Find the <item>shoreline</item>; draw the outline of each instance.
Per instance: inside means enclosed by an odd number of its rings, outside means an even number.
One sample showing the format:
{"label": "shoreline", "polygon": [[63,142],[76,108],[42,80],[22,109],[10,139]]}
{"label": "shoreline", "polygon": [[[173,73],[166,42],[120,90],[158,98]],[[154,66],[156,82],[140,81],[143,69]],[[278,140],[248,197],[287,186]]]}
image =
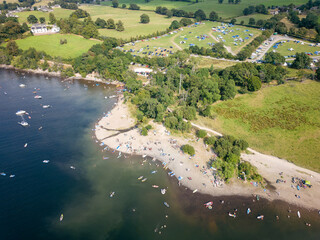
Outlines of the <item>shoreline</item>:
{"label": "shoreline", "polygon": [[[230,184],[225,184],[214,178],[211,169],[207,167],[207,162],[214,153],[206,149],[202,141],[196,141],[195,137],[187,139],[180,137],[170,135],[163,125],[150,123],[153,127],[149,132],[148,136],[142,136],[138,128],[133,128],[135,125],[135,120],[131,118],[127,105],[123,103],[123,99],[119,98],[113,109],[99,120],[95,127],[95,135],[101,146],[106,146],[124,154],[145,155],[160,161],[165,169],[169,169],[168,172],[178,180],[178,184],[198,193],[210,195],[214,197],[233,196],[251,197],[258,195],[262,198],[272,201],[282,201],[309,209],[320,209],[320,202],[316,199],[320,199],[320,191],[317,192],[320,186],[320,174],[304,169],[286,161],[275,157],[262,154],[250,149],[253,154],[241,154],[241,159],[249,162],[257,168],[259,173],[271,184],[271,188],[267,189],[263,189],[260,187],[255,187],[253,183],[244,183],[237,179],[232,180]],[[313,186],[310,188],[297,190],[290,181],[292,177],[310,180]],[[192,158],[185,154],[180,150],[180,146],[187,143],[192,144],[196,150],[196,156]],[[277,178],[286,182],[276,183]]]}
{"label": "shoreline", "polygon": [[[32,74],[43,75],[53,77],[58,77],[62,79],[61,74],[60,72],[50,72],[46,70],[44,71],[40,69],[23,69],[17,68],[11,65],[0,64],[0,69],[11,70],[27,73]],[[63,79],[66,81],[71,80],[82,80],[94,82],[103,83],[107,84],[124,86],[124,83],[115,80],[109,81],[99,78],[93,77],[88,77],[88,75],[84,78],[80,76],[75,76]]]}

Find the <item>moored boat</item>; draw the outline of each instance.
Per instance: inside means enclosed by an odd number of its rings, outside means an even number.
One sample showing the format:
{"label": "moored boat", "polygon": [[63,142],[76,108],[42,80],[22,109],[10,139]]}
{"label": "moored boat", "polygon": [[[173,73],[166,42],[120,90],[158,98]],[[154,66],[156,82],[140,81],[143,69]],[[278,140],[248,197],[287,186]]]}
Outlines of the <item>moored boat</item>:
{"label": "moored boat", "polygon": [[161,193],[164,195],[166,193],[166,189],[161,189]]}
{"label": "moored boat", "polygon": [[146,178],[145,178],[140,181],[143,182],[144,182],[148,179]]}
{"label": "moored boat", "polygon": [[16,115],[21,116],[27,113],[25,110],[20,110],[16,112]]}
{"label": "moored boat", "polygon": [[47,164],[48,163],[51,161],[47,160],[43,160],[43,163]]}
{"label": "moored boat", "polygon": [[169,208],[170,207],[168,203],[166,202],[164,202],[164,205]]}
{"label": "moored boat", "polygon": [[264,219],[264,215],[261,215],[257,216],[257,219],[262,220]]}
{"label": "moored boat", "polygon": [[63,221],[64,215],[62,213],[60,216],[60,222]]}

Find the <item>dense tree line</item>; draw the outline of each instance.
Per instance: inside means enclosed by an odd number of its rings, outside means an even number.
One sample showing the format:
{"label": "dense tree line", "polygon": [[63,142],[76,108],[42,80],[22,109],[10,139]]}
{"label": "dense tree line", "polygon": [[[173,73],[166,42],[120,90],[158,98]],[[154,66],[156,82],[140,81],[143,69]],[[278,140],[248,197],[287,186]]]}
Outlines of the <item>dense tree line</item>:
{"label": "dense tree line", "polygon": [[244,9],[243,12],[244,15],[248,15],[256,13],[267,14],[268,14],[268,10],[267,9],[265,6],[266,5],[260,4],[262,5],[253,6],[249,6],[249,7]]}

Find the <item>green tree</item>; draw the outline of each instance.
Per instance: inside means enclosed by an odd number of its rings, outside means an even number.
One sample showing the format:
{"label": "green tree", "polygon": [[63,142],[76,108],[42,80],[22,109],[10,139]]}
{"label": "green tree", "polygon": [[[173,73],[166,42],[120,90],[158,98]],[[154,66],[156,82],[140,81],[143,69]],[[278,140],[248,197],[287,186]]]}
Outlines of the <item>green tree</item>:
{"label": "green tree", "polygon": [[166,12],[166,16],[169,18],[171,18],[173,16],[173,12],[171,10],[167,10]]}
{"label": "green tree", "polygon": [[20,55],[19,54],[19,50],[18,46],[15,41],[12,41],[12,40],[8,42],[6,48],[7,51],[9,55],[14,56]]}
{"label": "green tree", "polygon": [[230,22],[233,26],[235,24],[237,20],[234,18],[233,19],[232,18]]}
{"label": "green tree", "polygon": [[112,0],[112,5],[114,8],[118,8],[119,4],[118,0]]}
{"label": "green tree", "polygon": [[115,29],[116,25],[115,27],[115,23],[113,19],[108,19],[107,22],[107,26],[106,24],[107,29]]}
{"label": "green tree", "polygon": [[316,71],[316,80],[319,81],[320,81],[320,69],[319,67]]}
{"label": "green tree", "polygon": [[33,24],[38,23],[38,19],[33,15],[29,15],[27,18],[28,23]]}
{"label": "green tree", "polygon": [[180,28],[180,24],[177,20],[173,20],[175,21],[172,21],[171,26],[170,24],[169,29],[173,30],[176,29]]}
{"label": "green tree", "polygon": [[296,57],[292,64],[292,68],[299,69],[304,69],[309,68],[312,61],[310,57],[306,54],[302,52],[303,53],[298,53],[297,52]]}
{"label": "green tree", "polygon": [[199,130],[196,132],[196,136],[199,138],[205,138],[207,136],[207,132],[204,130]]}
{"label": "green tree", "polygon": [[148,129],[145,127],[144,126],[141,130],[141,135],[146,136],[148,135]]}
{"label": "green tree", "polygon": [[254,76],[253,76],[249,78],[248,81],[248,85],[247,87],[249,91],[256,91],[260,89],[261,87],[261,81],[258,77]]}
{"label": "green tree", "polygon": [[126,4],[122,4],[122,8],[125,9],[126,8]]}
{"label": "green tree", "polygon": [[194,147],[188,144],[182,146],[182,151],[185,153],[190,154],[188,155],[193,156],[195,153],[195,149],[193,148]]}
{"label": "green tree", "polygon": [[122,21],[120,19],[116,24],[116,30],[121,32],[122,31],[126,30],[124,29],[124,25]]}
{"label": "green tree", "polygon": [[249,23],[247,24],[251,25],[255,25],[255,19],[253,18],[249,18]]}
{"label": "green tree", "polygon": [[218,14],[214,11],[211,11],[210,15],[209,13],[209,20],[212,21],[217,21],[219,18]]}
{"label": "green tree", "polygon": [[46,20],[45,21],[45,17],[40,17],[39,20],[41,24],[44,24]]}
{"label": "green tree", "polygon": [[53,13],[49,13],[49,23],[51,24],[55,24],[56,23],[56,19],[54,14]]}
{"label": "green tree", "polygon": [[285,59],[280,53],[274,52],[270,52],[265,55],[265,61],[266,63],[270,63],[275,65],[279,65],[284,64],[285,60]]}
{"label": "green tree", "polygon": [[145,24],[150,22],[150,19],[148,15],[146,14],[142,14],[140,17],[140,22]]}
{"label": "green tree", "polygon": [[217,139],[215,138],[217,137],[211,136],[210,137],[206,137],[204,140],[205,144],[213,146],[215,143]]}
{"label": "green tree", "polygon": [[107,24],[107,23],[104,19],[98,18],[97,18],[95,22],[96,25],[100,28],[106,28]]}
{"label": "green tree", "polygon": [[194,14],[194,19],[195,17],[197,21],[201,21],[206,19],[206,15],[202,9],[198,9]]}

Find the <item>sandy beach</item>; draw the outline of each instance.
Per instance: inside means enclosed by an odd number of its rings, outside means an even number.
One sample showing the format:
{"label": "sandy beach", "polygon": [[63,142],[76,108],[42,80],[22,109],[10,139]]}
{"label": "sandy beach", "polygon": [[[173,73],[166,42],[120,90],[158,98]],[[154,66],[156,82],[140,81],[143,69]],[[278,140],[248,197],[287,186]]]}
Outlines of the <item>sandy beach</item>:
{"label": "sandy beach", "polygon": [[[244,182],[235,178],[231,183],[226,184],[214,177],[213,170],[208,165],[208,161],[212,158],[214,153],[200,140],[191,135],[188,139],[178,136],[174,136],[162,125],[157,123],[151,122],[152,128],[149,132],[148,136],[142,136],[139,129],[135,127],[135,120],[131,117],[127,106],[123,103],[123,99],[120,99],[112,111],[108,113],[99,120],[95,127],[95,134],[100,143],[103,147],[107,146],[120,152],[124,155],[135,154],[143,156],[147,156],[161,161],[164,168],[167,169],[169,176],[177,178],[180,185],[188,188],[193,191],[216,196],[229,196],[236,195],[247,196],[258,195],[269,200],[282,200],[303,207],[311,209],[320,209],[320,174],[297,166],[285,160],[262,154],[251,149],[247,149],[252,153],[248,154],[242,153],[241,158],[246,161],[257,167],[258,171],[270,185],[266,190],[252,182]],[[195,156],[191,157],[180,150],[181,146],[188,143],[195,147],[196,152]],[[313,186],[310,188],[300,188],[298,191],[297,184],[299,179],[309,180]],[[219,135],[219,133],[206,129],[209,134],[214,135]],[[293,177],[295,178],[295,183],[291,182]],[[200,126],[193,126],[199,128],[203,128]],[[276,183],[277,179],[281,180]]]}

